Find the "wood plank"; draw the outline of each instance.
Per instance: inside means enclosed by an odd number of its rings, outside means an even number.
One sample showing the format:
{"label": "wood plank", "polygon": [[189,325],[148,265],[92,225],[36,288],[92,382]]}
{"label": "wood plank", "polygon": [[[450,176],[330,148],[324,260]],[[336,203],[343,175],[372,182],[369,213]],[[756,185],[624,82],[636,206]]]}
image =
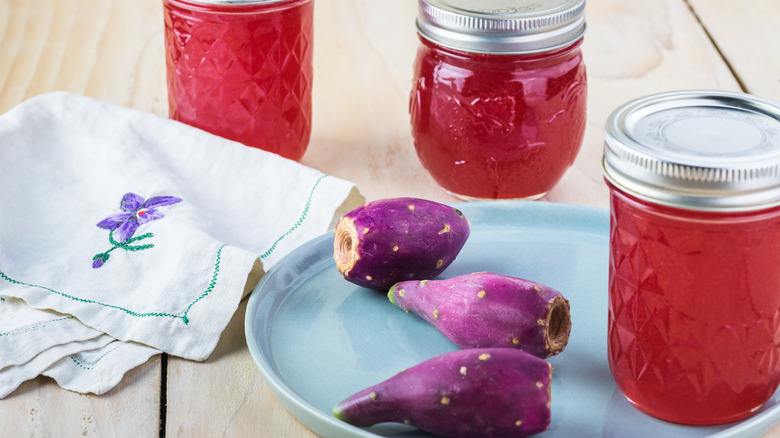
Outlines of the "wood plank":
{"label": "wood plank", "polygon": [[[389,6],[363,1],[336,2],[319,0],[317,12],[315,54],[315,114],[313,139],[303,163],[356,182],[369,199],[410,194],[448,202],[455,200],[435,184],[416,158],[409,128],[408,99],[411,86],[411,68],[417,45],[414,23],[417,2],[409,0]],[[583,49],[589,73],[589,119],[584,143],[575,165],[545,199],[550,201],[607,206],[607,193],[601,177],[600,158],[603,140],[603,126],[607,116],[617,105],[638,96],[667,90],[693,88],[740,89],[737,83],[683,0],[657,0],[645,2],[624,2],[617,0],[590,0],[587,7],[588,28]],[[360,161],[362,156],[372,156],[370,161]]]}
{"label": "wood plank", "polygon": [[[302,163],[329,174],[355,182],[368,198],[410,195],[451,202],[455,199],[437,186],[420,164],[412,145],[407,108],[411,81],[411,67],[417,44],[414,22],[417,11],[416,0],[381,2],[370,0],[316,0],[315,11],[314,76],[313,95],[314,107],[312,140]],[[189,436],[195,433],[201,436],[235,435],[260,430],[264,436],[283,437],[309,437],[316,436],[287,412],[271,393],[248,353],[243,328],[244,302],[222,337],[215,353],[205,362],[199,363],[172,358],[168,360],[167,389],[168,402],[166,436]]]}
{"label": "wood plank", "polygon": [[12,394],[0,401],[0,435],[7,437],[24,437],[37,438],[75,436],[96,437],[155,437],[159,435],[160,419],[160,356],[155,356],[146,363],[130,371],[114,389],[100,396],[80,394],[61,389],[52,379],[41,377],[24,383]]}
{"label": "wood plank", "polygon": [[[119,104],[163,114],[166,110],[162,52],[163,43],[161,6],[158,0],[117,1],[95,0],[15,0],[0,2],[0,113],[38,94],[58,90],[68,91]],[[50,378],[38,378],[25,384],[0,402],[0,435],[26,437],[73,436],[159,436],[161,364],[159,356],[128,373],[117,387],[102,396],[84,395],[63,390]]]}
{"label": "wood plank", "polygon": [[588,120],[584,143],[575,164],[546,198],[551,201],[608,206],[607,190],[602,179],[600,158],[603,150],[604,125],[609,114],[618,106],[632,99],[654,93],[673,90],[710,88],[715,89],[738,90],[739,86],[730,71],[698,24],[683,0],[624,1],[620,0],[588,0],[586,8],[587,31],[583,48],[589,83]]}
{"label": "wood plank", "polygon": [[780,47],[777,43],[778,28],[780,30],[780,3],[776,0],[755,0],[747,2],[737,2],[726,0],[689,0],[693,9],[745,87],[745,91],[780,102]]}
{"label": "wood plank", "polygon": [[162,6],[159,0],[116,1],[94,0],[40,0],[20,1],[0,2],[0,109],[1,113],[29,98],[42,93],[58,90],[67,91],[163,115],[167,115],[166,87],[164,75]]}
{"label": "wood plank", "polygon": [[[409,125],[408,100],[411,84],[412,64],[418,43],[414,27],[416,1],[380,2],[369,0],[317,0],[315,16],[314,125],[312,140],[303,163],[323,171],[356,182],[369,199],[393,196],[419,196],[446,202],[455,200],[433,182],[415,156]],[[738,85],[682,0],[656,0],[642,4],[613,0],[590,0],[588,4],[589,29],[584,48],[590,83],[590,117],[585,143],[576,164],[546,199],[552,201],[607,206],[607,193],[601,177],[600,158],[603,141],[603,125],[609,111],[626,100],[645,94],[670,89],[706,87],[738,89]],[[167,432],[171,436],[183,436],[199,430],[210,436],[254,427],[270,436],[313,436],[272,398],[243,345],[242,320],[233,319],[213,357],[203,363],[169,359]],[[204,399],[214,400],[205,405],[198,401]]]}
{"label": "wood plank", "polygon": [[[727,0],[689,0],[694,11],[744,87],[743,91],[780,102],[780,48],[775,37],[780,26],[780,2],[773,0],[756,0],[748,2],[735,2]],[[780,424],[767,433],[767,437],[780,437]]]}
{"label": "wood plank", "polygon": [[391,2],[381,2],[361,0],[317,0],[315,8],[314,109],[312,139],[303,163],[334,175],[355,181],[369,200],[410,194],[447,203],[455,200],[436,184],[420,164],[412,144],[408,107],[413,62],[418,42],[415,29],[417,6],[416,0],[398,0]]}
{"label": "wood plank", "polygon": [[[314,112],[314,133],[304,164],[357,183],[369,199],[409,194],[447,202],[454,200],[436,185],[420,164],[412,146],[407,107],[411,81],[411,68],[417,43],[414,27],[417,1],[316,0]],[[0,3],[0,113],[43,91],[64,90],[164,115],[167,111],[164,71],[162,7],[159,0],[11,0]],[[585,141],[575,165],[545,199],[550,201],[607,206],[607,191],[601,179],[600,161],[604,121],[613,108],[632,98],[659,91],[692,88],[739,89],[739,85],[699,25],[684,0],[651,0],[640,2],[617,0],[588,0],[588,30],[583,48],[589,72],[589,118]],[[283,437],[308,437],[315,436],[286,412],[271,394],[248,354],[243,333],[244,301],[209,361],[200,363],[168,358],[166,435],[197,436],[262,434]],[[119,387],[105,396],[84,396],[59,389],[51,380],[40,378],[28,383],[0,403],[0,425],[11,436],[56,436],[86,432],[87,436],[158,436],[160,359],[156,358],[127,375]],[[735,19],[726,0],[689,0],[749,90],[777,97],[777,77],[756,75],[756,68],[777,74],[776,55],[760,61],[739,52],[756,41],[740,39],[727,25]],[[768,46],[778,17],[772,0],[759,0],[740,5],[740,13],[767,17],[767,25],[753,26],[755,35],[763,35]]]}
{"label": "wood plank", "polygon": [[247,348],[244,332],[244,318],[247,302],[245,298],[224,332],[214,353],[205,362],[195,362],[172,357],[168,358],[166,437],[213,436],[246,436],[250,434],[272,437],[313,437],[317,436],[296,420],[274,397],[252,359]]}

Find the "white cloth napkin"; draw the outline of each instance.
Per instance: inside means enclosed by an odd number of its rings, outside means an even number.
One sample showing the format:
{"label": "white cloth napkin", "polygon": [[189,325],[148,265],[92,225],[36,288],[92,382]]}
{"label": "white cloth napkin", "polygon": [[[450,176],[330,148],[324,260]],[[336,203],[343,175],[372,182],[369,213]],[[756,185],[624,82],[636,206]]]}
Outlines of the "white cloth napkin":
{"label": "white cloth napkin", "polygon": [[36,97],[0,116],[0,371],[0,399],[26,380],[42,374],[51,376],[65,388],[81,392],[103,393],[118,383],[124,373],[161,351],[192,360],[207,359],[245,292],[250,290],[261,274],[294,248],[330,229],[341,215],[365,201],[354,185],[276,155],[235,143],[165,118],[58,91]]}

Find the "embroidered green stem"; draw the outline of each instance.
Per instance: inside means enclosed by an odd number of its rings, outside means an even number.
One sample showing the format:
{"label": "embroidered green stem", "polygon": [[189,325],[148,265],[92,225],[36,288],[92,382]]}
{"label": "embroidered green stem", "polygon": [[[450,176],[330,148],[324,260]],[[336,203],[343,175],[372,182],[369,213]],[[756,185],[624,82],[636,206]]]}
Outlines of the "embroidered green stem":
{"label": "embroidered green stem", "polygon": [[115,240],[113,236],[114,230],[110,230],[109,235],[109,242],[113,245],[110,249],[102,253],[96,254],[93,258],[93,267],[97,268],[101,266],[109,259],[110,255],[109,253],[119,248],[129,251],[138,251],[153,248],[155,244],[133,245],[130,244],[140,240],[153,237],[153,233],[148,233],[128,239],[126,242],[119,242]]}
{"label": "embroidered green stem", "polygon": [[121,248],[130,251],[135,251],[147,249],[154,247],[154,244],[150,244],[135,246],[129,245],[132,243],[144,239],[148,238],[153,237],[153,233],[148,233],[138,236],[131,238],[125,242],[118,242],[113,238],[113,234],[114,230],[110,230],[109,236],[109,240],[113,247],[110,251],[117,248]]}
{"label": "embroidered green stem", "polygon": [[[121,248],[130,251],[135,251],[152,248],[153,244],[133,246],[128,244],[144,238],[151,237],[150,233],[146,235],[132,238],[136,231],[142,226],[152,221],[156,221],[166,216],[158,208],[177,204],[183,199],[173,196],[157,196],[147,199],[128,191],[123,197],[120,203],[121,212],[113,214],[96,224],[96,226],[102,229],[110,230],[109,239],[113,246],[109,251],[95,255],[92,260],[92,267],[96,269],[102,267],[109,257],[109,253],[114,249]],[[114,240],[112,235],[114,230],[118,230],[121,242]]]}

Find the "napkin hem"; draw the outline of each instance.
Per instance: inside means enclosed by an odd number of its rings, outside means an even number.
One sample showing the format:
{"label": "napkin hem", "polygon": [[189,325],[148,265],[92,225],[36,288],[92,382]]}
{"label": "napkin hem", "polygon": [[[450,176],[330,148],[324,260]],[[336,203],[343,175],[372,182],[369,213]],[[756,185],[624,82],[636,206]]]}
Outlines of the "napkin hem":
{"label": "napkin hem", "polygon": [[[26,325],[17,329],[0,332],[0,350],[2,354],[0,361],[0,370],[8,366],[21,365],[31,360],[38,354],[58,345],[92,339],[102,333],[84,325],[73,316],[60,314],[59,316],[53,314],[51,319],[38,321],[33,324]],[[69,337],[56,336],[66,332]],[[38,348],[30,348],[34,345]]]}
{"label": "napkin hem", "polygon": [[[102,302],[96,300],[83,298],[50,288],[46,286],[31,283],[11,278],[0,270],[0,278],[14,285],[26,287],[41,291],[45,291],[59,297],[85,304],[96,305],[103,307],[121,311],[130,316],[138,318],[144,318],[151,317],[181,319],[184,324],[189,324],[189,312],[196,303],[210,294],[216,285],[222,263],[222,250],[228,245],[222,245],[217,252],[210,282],[206,290],[189,304],[184,312],[177,314],[161,311],[150,311],[144,312],[133,310],[127,307]],[[16,294],[10,291],[5,291],[8,296],[28,300],[23,294]],[[47,309],[56,311],[56,308],[52,307]],[[36,308],[43,308],[38,306],[32,305]]]}
{"label": "napkin hem", "polygon": [[94,338],[81,341],[67,343],[55,346],[39,354],[27,363],[0,371],[0,399],[4,398],[15,391],[23,382],[34,379],[43,372],[54,364],[73,355],[85,350],[90,350],[103,347],[111,343],[114,340],[109,336],[102,334]]}
{"label": "napkin hem", "polygon": [[[99,325],[102,331],[120,340],[129,341],[136,339],[145,339],[147,344],[171,354],[189,359],[200,360],[207,358],[215,347],[221,333],[237,308],[245,287],[248,276],[257,259],[254,253],[223,244],[217,249],[212,271],[208,276],[210,280],[205,290],[192,300],[182,312],[177,313],[162,311],[141,311],[79,297],[47,287],[11,278],[0,270],[0,279],[17,286],[26,287],[27,293],[16,293],[15,287],[4,290],[5,295],[23,299],[32,307],[40,309],[55,309],[63,307],[57,303],[64,299],[71,300],[83,304],[72,309],[72,314],[82,323],[93,326]],[[201,311],[198,319],[211,319],[214,324],[197,324],[201,329],[193,328],[190,324],[193,319],[192,313],[200,310],[196,304],[210,297],[216,297],[221,301],[218,314],[207,315]],[[185,342],[173,343],[171,348],[164,348],[170,343],[165,336]],[[188,330],[201,332],[196,336],[188,336],[183,333]],[[127,330],[127,321],[133,322],[131,330]],[[89,312],[94,306],[98,306],[99,311]],[[158,323],[153,322],[149,323],[149,318],[156,318]],[[115,310],[121,311],[118,318]]]}
{"label": "napkin hem", "polygon": [[[91,393],[102,395],[118,385],[128,371],[146,363],[151,357],[161,353],[159,350],[138,343],[115,341],[94,350],[80,352],[63,358],[41,373],[42,374],[55,380],[60,387],[67,390],[84,394]],[[93,358],[87,357],[98,355]]]}

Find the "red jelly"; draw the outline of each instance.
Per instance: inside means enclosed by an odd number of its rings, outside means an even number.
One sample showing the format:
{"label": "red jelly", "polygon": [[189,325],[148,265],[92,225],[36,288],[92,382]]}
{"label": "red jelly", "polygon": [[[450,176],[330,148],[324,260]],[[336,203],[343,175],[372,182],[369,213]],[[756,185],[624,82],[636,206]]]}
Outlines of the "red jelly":
{"label": "red jelly", "polygon": [[273,152],[298,161],[303,155],[310,139],[311,123],[313,0],[163,0],[167,53],[166,58],[170,117],[232,140]]}
{"label": "red jelly", "polygon": [[609,364],[616,383],[627,399],[644,412],[672,422],[701,425],[731,422],[749,416],[771,398],[780,383],[780,178],[780,105],[737,93],[691,91],[659,94],[628,103],[615,111],[607,122],[604,168],[611,195],[608,349]]}
{"label": "red jelly", "polygon": [[511,8],[490,8],[487,2],[475,0],[420,0],[418,31],[421,41],[414,66],[414,79],[410,102],[411,124],[415,147],[422,164],[439,184],[451,193],[464,199],[540,198],[558,182],[577,156],[583,139],[586,117],[586,73],[580,48],[584,29],[584,0],[562,0],[542,5],[538,2],[518,2]]}

